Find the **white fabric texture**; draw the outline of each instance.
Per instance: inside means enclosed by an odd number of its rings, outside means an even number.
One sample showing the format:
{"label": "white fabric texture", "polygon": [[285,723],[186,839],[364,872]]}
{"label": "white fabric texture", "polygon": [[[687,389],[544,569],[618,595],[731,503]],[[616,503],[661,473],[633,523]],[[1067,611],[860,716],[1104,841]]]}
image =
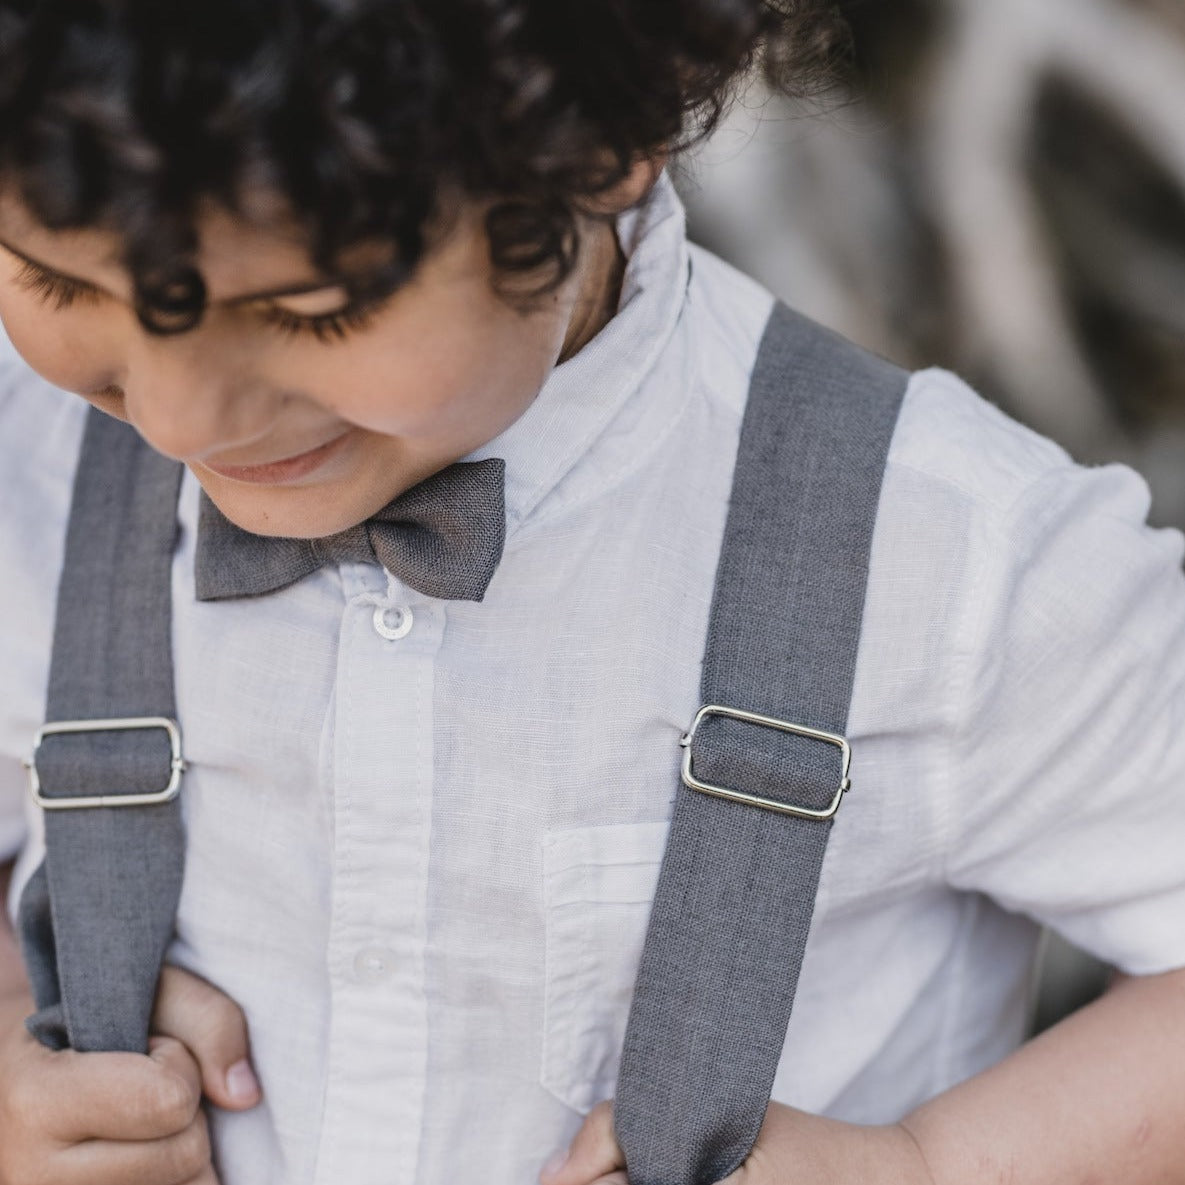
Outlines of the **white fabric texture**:
{"label": "white fabric texture", "polygon": [[[479,453],[508,460],[507,554],[482,604],[433,602],[364,565],[325,570],[276,595],[233,603],[197,604],[191,573],[197,487],[186,479],[174,586],[178,705],[190,767],[183,792],[190,845],[174,960],[219,984],[246,1008],[266,1102],[247,1115],[214,1117],[223,1185],[524,1185],[573,1134],[584,1111],[612,1091],[636,962],[677,783],[678,739],[698,705],[699,665],[741,414],[770,294],[685,240],[682,211],[665,178],[650,203],[618,225],[629,262],[620,312],[584,350],[557,369],[523,419]],[[1134,974],[1185,966],[1185,590],[1180,533],[1146,528],[1146,487],[1122,466],[1085,470],[978,398],[951,374],[928,370],[913,377],[892,450],[878,523],[850,725],[854,787],[837,819],[774,1099],[859,1122],[887,1120],[1002,1056],[1021,1038],[1038,920]],[[25,832],[21,759],[42,716],[56,580],[84,406],[37,379],[5,344],[0,366],[0,839],[11,851]],[[393,639],[375,630],[381,607],[410,609],[412,627]],[[40,857],[32,811],[21,874]]]}

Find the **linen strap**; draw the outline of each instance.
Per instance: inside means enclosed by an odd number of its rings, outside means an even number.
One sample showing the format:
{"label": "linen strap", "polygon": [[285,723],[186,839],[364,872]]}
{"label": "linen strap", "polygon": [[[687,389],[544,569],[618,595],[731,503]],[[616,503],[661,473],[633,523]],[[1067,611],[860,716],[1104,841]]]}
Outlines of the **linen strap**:
{"label": "linen strap", "polygon": [[[763,1121],[789,1021],[831,822],[790,816],[683,788],[679,790],[637,980],[616,1093],[615,1123],[632,1185],[708,1185],[731,1174],[748,1156]],[[760,346],[739,445],[732,495],[718,569],[702,675],[702,703],[749,711],[835,734],[846,732],[872,535],[887,452],[906,383],[905,373],[777,305]],[[842,778],[840,749],[826,742],[714,715],[702,721],[690,749],[695,779],[811,809],[825,809],[835,797]],[[846,809],[859,809],[858,790]]]}
{"label": "linen strap", "polygon": [[[145,1052],[159,970],[172,935],[183,875],[184,843],[179,800],[156,805],[44,810],[47,856],[22,895],[19,922],[38,1011],[27,1023],[31,1033],[52,1048]],[[58,600],[47,700],[48,722],[175,716],[171,632],[171,567],[177,531],[175,510],[183,467],[151,452],[128,426],[93,410],[88,416],[75,484]],[[166,787],[174,773],[171,743],[163,727],[149,727],[46,735],[34,756],[42,796],[49,800],[100,795],[152,794]]]}

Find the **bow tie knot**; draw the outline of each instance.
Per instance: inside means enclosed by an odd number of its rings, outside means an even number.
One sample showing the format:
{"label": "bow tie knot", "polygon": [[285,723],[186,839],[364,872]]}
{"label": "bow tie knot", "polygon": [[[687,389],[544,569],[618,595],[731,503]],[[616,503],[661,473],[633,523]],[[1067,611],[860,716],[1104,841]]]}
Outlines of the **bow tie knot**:
{"label": "bow tie knot", "polygon": [[196,592],[199,600],[213,600],[265,594],[290,585],[329,563],[354,562],[378,563],[409,586],[434,598],[481,601],[501,557],[505,539],[505,462],[500,459],[454,463],[399,496],[365,522],[333,536],[319,539],[296,539],[254,535],[228,521],[203,492],[200,509],[196,561]]}

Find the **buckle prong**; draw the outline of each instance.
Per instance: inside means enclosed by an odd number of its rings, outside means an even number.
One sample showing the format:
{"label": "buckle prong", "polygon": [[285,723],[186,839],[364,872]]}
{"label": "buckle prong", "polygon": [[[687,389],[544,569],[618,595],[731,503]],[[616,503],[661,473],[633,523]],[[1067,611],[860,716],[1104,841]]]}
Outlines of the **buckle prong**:
{"label": "buckle prong", "polygon": [[[44,724],[36,733],[32,755],[24,764],[29,774],[30,792],[35,802],[45,810],[67,810],[103,807],[130,807],[162,804],[171,801],[179,793],[181,778],[187,767],[182,755],[181,734],[177,721],[164,717],[135,717],[129,718],[62,721]],[[170,744],[169,780],[163,790],[137,794],[112,794],[55,798],[43,794],[36,762],[38,752],[44,740],[52,736],[106,732],[138,731],[158,728],[164,730]]]}
{"label": "buckle prong", "polygon": [[[743,710],[717,705],[705,705],[699,709],[690,727],[679,742],[684,751],[681,773],[682,781],[691,789],[710,795],[795,817],[819,821],[831,819],[837,812],[844,795],[851,787],[850,777],[851,749],[846,738],[841,735]],[[768,728],[836,746],[841,754],[841,775],[838,787],[828,806],[818,809],[787,803],[702,781],[694,775],[692,748],[695,735],[703,721],[710,716],[718,716]]]}

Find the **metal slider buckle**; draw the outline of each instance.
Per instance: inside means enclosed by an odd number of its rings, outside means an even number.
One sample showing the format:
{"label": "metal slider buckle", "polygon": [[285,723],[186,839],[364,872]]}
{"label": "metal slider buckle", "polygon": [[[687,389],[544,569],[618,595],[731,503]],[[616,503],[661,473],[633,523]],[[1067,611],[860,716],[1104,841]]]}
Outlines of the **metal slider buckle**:
{"label": "metal slider buckle", "polygon": [[[704,705],[697,713],[690,728],[679,742],[684,751],[681,774],[684,784],[694,790],[733,801],[748,804],[778,813],[811,820],[826,820],[835,816],[844,795],[851,787],[849,776],[851,751],[848,741],[843,736],[747,711],[716,705]],[[842,768],[838,789],[827,807],[818,809],[790,804],[701,781],[693,775],[692,744],[700,724],[710,716],[724,717],[797,735],[836,746],[840,749]]]}
{"label": "metal slider buckle", "polygon": [[[182,755],[180,728],[176,721],[163,717],[140,717],[134,718],[62,721],[45,724],[36,733],[32,755],[24,764],[29,773],[30,791],[34,801],[45,810],[69,810],[102,807],[126,807],[164,804],[177,796],[186,764]],[[139,731],[156,728],[163,729],[168,736],[170,747],[170,775],[167,785],[160,791],[137,794],[113,794],[54,798],[43,794],[36,764],[37,754],[44,740],[49,736],[103,732]]]}

